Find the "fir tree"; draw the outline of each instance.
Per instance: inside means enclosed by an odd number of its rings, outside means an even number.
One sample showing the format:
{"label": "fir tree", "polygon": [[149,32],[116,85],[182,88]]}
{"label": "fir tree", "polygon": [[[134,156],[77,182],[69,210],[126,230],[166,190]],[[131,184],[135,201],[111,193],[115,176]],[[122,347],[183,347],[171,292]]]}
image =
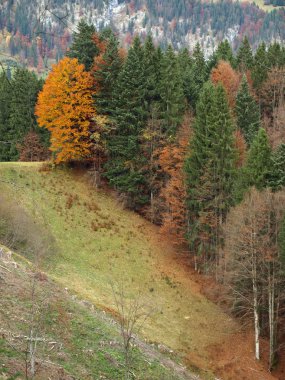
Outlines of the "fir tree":
{"label": "fir tree", "polygon": [[244,72],[253,68],[253,57],[252,50],[247,37],[244,37],[244,38],[239,48],[236,58],[236,64],[240,71]]}
{"label": "fir tree", "polygon": [[189,221],[189,240],[192,248],[200,252],[206,260],[211,260],[218,255],[217,248],[220,243],[220,233],[221,225],[232,202],[233,185],[235,177],[236,154],[235,150],[233,132],[233,124],[226,96],[225,91],[220,84],[216,88],[211,84],[207,83],[203,88],[197,106],[196,112],[197,116],[193,127],[194,131],[194,135],[190,144],[190,155],[186,162],[185,166],[187,181],[187,189],[188,195],[187,200],[190,218]]}
{"label": "fir tree", "polygon": [[245,75],[244,74],[237,96],[236,101],[236,105],[235,109],[237,120],[237,126],[242,132],[247,143],[250,145],[259,128],[260,124],[260,117],[259,108],[254,99],[251,95],[249,89],[248,83]]}
{"label": "fir tree", "polygon": [[177,128],[182,120],[184,108],[184,101],[183,86],[177,59],[172,48],[169,46],[162,60],[161,67],[161,78],[159,86],[160,98],[161,98],[160,105],[160,109],[163,131],[169,137],[174,137]]}
{"label": "fir tree", "polygon": [[109,160],[106,166],[106,176],[112,185],[127,197],[127,205],[133,208],[138,207],[147,201],[144,192],[144,188],[145,182],[143,173],[144,159],[140,153],[139,142],[139,137],[146,122],[147,114],[145,108],[145,79],[143,63],[143,50],[139,38],[136,37],[131,48],[130,47],[126,61],[118,77],[117,84],[114,94],[116,99],[114,117],[116,125],[116,130],[109,136],[108,140]]}
{"label": "fir tree", "polygon": [[149,35],[146,40],[143,49],[143,61],[145,77],[145,93],[146,107],[149,114],[151,112],[151,108],[154,102],[157,103],[160,99],[158,84],[160,79],[161,61],[160,52],[156,50],[156,49],[153,43],[152,37]]}
{"label": "fir tree", "polygon": [[179,50],[178,58],[178,62],[180,70],[180,74],[182,79],[183,88],[184,96],[190,105],[191,97],[191,82],[192,78],[191,73],[193,61],[190,56],[188,49],[185,48],[180,51]]}
{"label": "fir tree", "polygon": [[285,185],[285,144],[283,143],[273,152],[272,157],[272,162],[270,174],[269,184],[272,189],[276,191],[282,189]]}
{"label": "fir tree", "polygon": [[22,142],[23,137],[28,133],[28,131],[37,129],[37,125],[36,118],[34,114],[34,109],[36,102],[38,93],[40,89],[41,85],[34,74],[25,69],[17,69],[12,81],[12,89],[8,127],[10,136],[9,139],[11,142],[9,155],[11,160],[17,160],[18,158],[17,144]]}
{"label": "fir tree", "polygon": [[119,53],[119,44],[118,40],[113,33],[109,33],[106,42],[106,46],[105,50],[99,60],[94,63],[93,69],[95,81],[95,88],[96,92],[95,97],[96,108],[99,114],[107,115],[112,118],[114,106],[114,90],[116,86],[118,76],[122,66],[122,60]]}
{"label": "fir tree", "polygon": [[285,65],[285,51],[284,46],[282,46],[277,42],[273,42],[275,43],[270,44],[268,48],[268,62],[270,67],[281,67]]}
{"label": "fir tree", "polygon": [[12,86],[7,77],[5,72],[2,72],[0,76],[0,161],[9,161],[10,159],[11,136],[12,134],[9,130],[9,122],[8,124],[10,113],[10,104],[11,98]]}
{"label": "fir tree", "polygon": [[255,186],[259,190],[265,188],[268,184],[268,178],[271,168],[271,150],[266,132],[263,128],[260,128],[252,143],[251,147],[249,151],[246,163],[245,169],[246,181],[247,187]]}
{"label": "fir tree", "polygon": [[85,65],[85,69],[88,71],[90,70],[93,64],[94,57],[98,55],[99,50],[94,41],[93,42],[93,37],[96,32],[94,25],[89,25],[83,18],[79,23],[76,31],[73,35],[73,41],[67,54],[68,57],[73,58],[77,58],[80,63]]}
{"label": "fir tree", "polygon": [[251,79],[252,77],[254,87],[259,91],[262,85],[266,80],[269,67],[268,57],[266,49],[266,45],[263,41],[258,47],[255,54],[253,67],[251,73]]}
{"label": "fir tree", "polygon": [[198,100],[200,92],[203,86],[207,79],[208,75],[206,63],[203,52],[200,47],[199,42],[195,47],[191,58],[193,63],[190,70],[189,75],[189,87],[188,98],[191,105],[193,109],[195,109],[197,100]]}
{"label": "fir tree", "polygon": [[235,67],[235,59],[230,43],[227,41],[229,40],[225,40],[220,42],[216,50],[211,57],[208,63],[208,70],[210,73],[215,66],[222,60],[228,62],[229,62],[232,67]]}

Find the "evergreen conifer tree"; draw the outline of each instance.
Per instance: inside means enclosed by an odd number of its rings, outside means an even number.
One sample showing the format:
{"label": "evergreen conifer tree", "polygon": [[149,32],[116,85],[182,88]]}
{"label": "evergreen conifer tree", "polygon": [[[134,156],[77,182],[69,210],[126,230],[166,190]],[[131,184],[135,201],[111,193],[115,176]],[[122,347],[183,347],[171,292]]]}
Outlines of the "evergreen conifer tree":
{"label": "evergreen conifer tree", "polygon": [[235,67],[235,59],[230,43],[227,41],[229,40],[225,40],[220,42],[216,50],[211,57],[208,63],[208,71],[211,72],[214,67],[222,60],[230,63],[232,67]]}
{"label": "evergreen conifer tree", "polygon": [[252,143],[251,147],[249,151],[246,163],[245,169],[246,181],[247,187],[255,186],[259,190],[265,188],[268,184],[268,179],[271,168],[271,150],[266,132],[263,128],[260,128]]}
{"label": "evergreen conifer tree", "polygon": [[284,46],[282,46],[277,42],[276,41],[269,45],[268,50],[268,62],[270,67],[281,67],[285,65],[285,51]]}
{"label": "evergreen conifer tree", "polygon": [[119,43],[117,38],[113,33],[109,33],[106,42],[106,47],[104,51],[100,60],[97,61],[93,67],[95,82],[96,92],[95,99],[96,107],[98,114],[106,115],[112,119],[114,108],[114,89],[116,88],[117,80],[120,71],[122,66],[122,60],[119,53]]}
{"label": "evergreen conifer tree", "polygon": [[10,154],[11,134],[9,130],[10,103],[11,99],[12,86],[7,77],[5,72],[2,72],[0,76],[0,161],[10,161]]}
{"label": "evergreen conifer tree", "polygon": [[80,63],[85,65],[85,69],[88,71],[90,70],[93,64],[94,57],[98,55],[99,50],[92,38],[96,32],[94,25],[89,25],[83,18],[79,23],[76,31],[73,35],[73,41],[68,52],[67,51],[67,56],[71,58],[77,58]]}
{"label": "evergreen conifer tree", "polygon": [[192,58],[190,56],[188,49],[184,49],[180,50],[178,56],[178,62],[180,70],[180,74],[182,79],[183,88],[184,96],[189,104],[190,104],[191,98],[191,82],[192,78],[191,73],[193,62]]}
{"label": "evergreen conifer tree", "polygon": [[272,189],[276,191],[282,189],[285,185],[285,143],[281,143],[273,153],[272,156],[272,162],[270,174],[269,184]]}
{"label": "evergreen conifer tree", "polygon": [[255,54],[253,67],[251,73],[251,75],[253,82],[254,87],[259,91],[261,87],[264,82],[267,78],[267,74],[269,69],[268,54],[267,56],[266,46],[264,42],[262,42],[258,47]]}
{"label": "evergreen conifer tree", "polygon": [[236,153],[235,149],[233,133],[234,129],[225,91],[220,84],[215,88],[212,84],[206,83],[203,88],[197,106],[196,115],[196,119],[193,127],[194,131],[194,135],[190,144],[190,154],[186,161],[185,166],[188,196],[187,201],[189,212],[189,240],[192,248],[201,253],[205,260],[211,260],[218,257],[217,248],[220,243],[220,233],[221,225],[232,202],[233,185],[235,178]]}
{"label": "evergreen conifer tree", "polygon": [[248,83],[245,75],[244,74],[237,96],[236,101],[236,105],[235,109],[237,120],[237,126],[242,132],[247,143],[250,145],[260,126],[260,117],[259,108],[254,99],[250,93]]}
{"label": "evergreen conifer tree", "polygon": [[240,71],[244,72],[253,68],[253,56],[251,47],[247,37],[244,37],[244,38],[239,48],[236,58],[236,64]]}
{"label": "evergreen conifer tree", "polygon": [[160,78],[161,65],[160,54],[155,47],[153,43],[152,37],[149,35],[146,40],[143,49],[143,61],[145,77],[145,94],[146,106],[148,113],[150,113],[152,105],[160,101],[160,97],[158,85]]}
{"label": "evergreen conifer tree", "polygon": [[117,84],[114,94],[116,99],[114,117],[116,125],[116,129],[108,138],[109,161],[106,166],[106,176],[112,185],[122,193],[126,195],[128,206],[133,208],[138,207],[147,201],[144,191],[145,180],[143,175],[144,157],[140,154],[139,139],[146,122],[147,114],[145,107],[145,79],[143,61],[143,50],[139,38],[135,37],[133,44],[129,50],[127,58],[118,77]]}
{"label": "evergreen conifer tree", "polygon": [[10,147],[10,160],[17,160],[18,158],[17,144],[22,142],[23,137],[31,130],[37,129],[37,125],[36,118],[34,114],[34,109],[37,99],[37,95],[41,86],[41,82],[39,82],[34,73],[29,72],[28,70],[18,68],[13,76],[12,85],[12,90],[10,104],[10,111],[8,123],[9,135],[8,137],[11,142]]}
{"label": "evergreen conifer tree", "polygon": [[168,137],[174,137],[178,125],[181,123],[184,109],[184,100],[183,85],[177,58],[174,53],[173,49],[169,46],[163,57],[161,65],[161,78],[159,86],[160,98],[161,98],[160,105],[160,109],[163,131]]}
{"label": "evergreen conifer tree", "polygon": [[190,103],[193,109],[195,109],[197,100],[198,100],[200,92],[202,88],[208,77],[207,67],[203,52],[201,48],[199,42],[195,47],[192,56],[192,63],[191,68],[189,76],[189,91],[188,95]]}

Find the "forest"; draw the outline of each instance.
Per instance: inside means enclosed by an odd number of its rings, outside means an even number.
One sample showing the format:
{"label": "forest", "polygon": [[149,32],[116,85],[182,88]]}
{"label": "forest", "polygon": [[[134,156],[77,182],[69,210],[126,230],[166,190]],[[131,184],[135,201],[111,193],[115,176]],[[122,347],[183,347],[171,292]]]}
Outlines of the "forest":
{"label": "forest", "polygon": [[255,333],[255,358],[259,360],[264,336],[269,340],[268,361],[269,371],[276,367],[284,339],[285,281],[285,137],[284,133],[285,113],[285,47],[276,42],[269,45],[262,43],[253,51],[248,39],[244,38],[236,54],[227,40],[222,41],[210,58],[206,61],[202,47],[198,43],[192,54],[186,48],[175,52],[171,44],[164,50],[156,46],[149,35],[143,43],[137,36],[128,50],[122,48],[116,35],[109,28],[97,33],[94,26],[82,20],[73,36],[73,42],[65,57],[53,66],[45,82],[26,69],[18,68],[12,73],[3,70],[0,79],[0,161],[49,161],[52,167],[81,165],[93,169],[95,186],[108,186],[114,189],[121,203],[160,227],[162,233],[173,237],[174,243],[187,247],[189,260],[197,272],[211,276],[227,290],[227,305],[229,312],[246,323],[251,323]]}
{"label": "forest", "polygon": [[148,34],[152,34],[154,40],[165,50],[170,42],[176,50],[185,47],[190,47],[193,41],[200,42],[208,56],[213,50],[216,45],[224,39],[229,39],[235,52],[239,47],[243,38],[247,36],[251,45],[255,49],[262,40],[269,44],[274,41],[281,41],[285,39],[284,24],[285,10],[281,7],[268,12],[261,9],[255,4],[235,2],[228,0],[220,2],[207,2],[178,0],[174,1],[148,1],[144,0],[120,1],[117,7],[119,13],[113,14],[112,2],[116,5],[117,1],[89,0],[81,1],[77,4],[73,1],[47,1],[41,4],[38,0],[32,3],[27,0],[5,0],[0,7],[0,47],[4,54],[2,59],[9,68],[17,64],[35,68],[39,74],[45,73],[52,63],[57,62],[64,56],[72,41],[72,35],[80,18],[84,17],[89,23],[93,23],[99,31],[109,26],[119,33],[124,46],[130,46],[135,35],[139,35],[143,42]]}

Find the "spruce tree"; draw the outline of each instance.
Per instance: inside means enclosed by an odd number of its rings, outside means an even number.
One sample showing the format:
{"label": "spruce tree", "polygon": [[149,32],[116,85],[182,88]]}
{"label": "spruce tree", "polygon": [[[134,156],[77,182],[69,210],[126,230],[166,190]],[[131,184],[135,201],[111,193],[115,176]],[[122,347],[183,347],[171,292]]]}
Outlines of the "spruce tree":
{"label": "spruce tree", "polygon": [[0,161],[10,161],[10,154],[11,134],[9,130],[9,125],[10,107],[12,87],[11,83],[8,79],[5,72],[2,72],[0,76]]}
{"label": "spruce tree", "polygon": [[278,42],[274,42],[268,46],[268,62],[270,67],[283,67],[285,64],[285,51],[284,46],[281,46]]}
{"label": "spruce tree", "polygon": [[95,65],[93,68],[94,72],[95,86],[96,94],[94,99],[96,104],[96,107],[98,114],[105,115],[112,118],[114,109],[114,90],[116,87],[118,76],[122,66],[122,60],[119,53],[119,41],[113,33],[109,33],[106,42],[106,48],[103,54],[101,59],[97,62],[95,60]]}
{"label": "spruce tree", "polygon": [[258,47],[255,54],[253,67],[251,73],[251,75],[253,82],[254,87],[259,91],[262,86],[262,84],[266,81],[269,68],[269,64],[268,57],[266,49],[266,45],[263,41]]}
{"label": "spruce tree", "polygon": [[191,98],[191,82],[192,78],[191,73],[193,62],[193,61],[190,56],[189,52],[187,48],[180,50],[178,56],[178,62],[180,70],[180,74],[182,79],[183,88],[184,96],[189,104],[190,104]]}
{"label": "spruce tree", "polygon": [[174,138],[178,126],[182,120],[184,108],[184,100],[183,85],[177,58],[174,53],[173,49],[169,46],[163,57],[161,64],[161,78],[159,86],[160,99],[160,111],[163,131],[166,135],[166,136]]}
{"label": "spruce tree", "polygon": [[266,132],[263,128],[260,128],[252,143],[251,147],[249,151],[246,163],[245,169],[246,181],[247,187],[255,186],[259,190],[265,188],[268,184],[268,180],[269,174],[271,170],[271,150],[270,146]]}
{"label": "spruce tree", "polygon": [[236,153],[234,143],[233,132],[234,130],[226,95],[223,88],[220,84],[215,88],[212,84],[206,83],[203,88],[197,105],[196,114],[196,119],[193,127],[194,131],[194,135],[190,143],[190,154],[186,161],[185,166],[188,196],[187,201],[189,213],[189,241],[193,249],[200,252],[207,261],[217,257],[217,247],[221,243],[220,239],[221,225],[232,202],[233,185],[235,178]]}
{"label": "spruce tree", "polygon": [[11,142],[9,154],[10,156],[10,160],[17,160],[18,158],[17,144],[22,142],[25,135],[31,130],[37,129],[37,125],[36,118],[34,114],[34,109],[41,84],[37,79],[34,73],[32,73],[25,69],[18,68],[13,76],[12,85],[12,90],[10,104],[10,111],[8,123],[9,135],[8,137]]}
{"label": "spruce tree", "polygon": [[191,58],[193,63],[190,70],[189,77],[189,94],[188,92],[189,101],[193,109],[195,109],[199,96],[201,90],[208,77],[207,67],[203,52],[201,48],[199,42],[195,47]]}
{"label": "spruce tree", "polygon": [[241,130],[248,145],[250,145],[260,126],[260,117],[259,108],[254,99],[250,93],[248,83],[245,75],[244,75],[237,95],[235,111],[237,120],[237,127]]}
{"label": "spruce tree", "polygon": [[281,190],[285,185],[285,143],[281,143],[273,153],[272,156],[272,162],[269,181],[269,184],[272,189],[276,191]]}
{"label": "spruce tree", "polygon": [[244,72],[248,70],[251,70],[253,66],[253,57],[252,50],[247,37],[244,37],[244,38],[239,48],[236,58],[236,64],[240,71]]}
{"label": "spruce tree", "polygon": [[220,42],[217,48],[211,57],[208,63],[208,71],[211,72],[214,67],[216,67],[220,60],[222,60],[230,63],[232,67],[235,67],[235,59],[230,43],[227,41],[229,40],[225,40]]}
{"label": "spruce tree", "polygon": [[114,116],[116,127],[114,131],[108,138],[109,159],[106,165],[106,176],[115,188],[126,196],[128,206],[134,208],[139,207],[147,201],[144,188],[145,182],[143,170],[145,162],[144,158],[140,153],[139,138],[145,125],[147,117],[147,113],[145,109],[145,79],[143,63],[143,50],[139,38],[135,37],[133,44],[129,50],[127,58],[123,67],[119,74],[116,87],[114,91],[114,96],[116,100]]}
{"label": "spruce tree", "polygon": [[67,56],[71,58],[77,58],[80,63],[85,65],[85,69],[88,71],[90,70],[93,64],[94,57],[98,55],[99,50],[92,38],[96,32],[94,25],[89,25],[83,18],[79,23],[77,27],[77,31],[73,35],[73,41],[68,52],[67,51]]}
{"label": "spruce tree", "polygon": [[160,79],[161,69],[161,59],[160,54],[155,47],[151,36],[149,35],[146,40],[143,49],[143,62],[145,77],[145,97],[147,112],[150,113],[152,107],[155,103],[157,104],[160,100],[159,88],[158,84]]}

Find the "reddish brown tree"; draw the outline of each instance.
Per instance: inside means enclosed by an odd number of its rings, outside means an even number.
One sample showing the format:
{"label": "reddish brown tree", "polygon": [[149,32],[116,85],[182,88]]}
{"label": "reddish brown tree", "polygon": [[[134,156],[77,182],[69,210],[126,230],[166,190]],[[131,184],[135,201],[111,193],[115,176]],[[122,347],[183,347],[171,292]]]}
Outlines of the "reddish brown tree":
{"label": "reddish brown tree", "polygon": [[185,177],[183,168],[190,137],[190,120],[189,115],[187,115],[177,135],[177,138],[175,142],[167,145],[161,150],[159,157],[159,162],[161,169],[165,176],[165,185],[161,191],[160,196],[163,200],[164,206],[164,210],[162,214],[162,225],[161,229],[162,233],[171,234],[176,237],[178,243],[185,240],[186,228],[186,208],[185,204],[186,194]]}
{"label": "reddish brown tree", "polygon": [[41,143],[39,135],[35,132],[33,131],[29,131],[31,132],[28,132],[23,141],[20,145],[19,143],[17,147],[19,154],[19,161],[31,162],[34,161],[44,161],[49,158],[49,150]]}
{"label": "reddish brown tree", "polygon": [[230,63],[227,62],[222,60],[223,61],[220,61],[216,68],[213,69],[211,73],[211,79],[214,84],[222,83],[225,89],[228,98],[229,104],[233,109],[234,106],[236,97],[240,82],[240,74],[239,74],[231,67]]}

